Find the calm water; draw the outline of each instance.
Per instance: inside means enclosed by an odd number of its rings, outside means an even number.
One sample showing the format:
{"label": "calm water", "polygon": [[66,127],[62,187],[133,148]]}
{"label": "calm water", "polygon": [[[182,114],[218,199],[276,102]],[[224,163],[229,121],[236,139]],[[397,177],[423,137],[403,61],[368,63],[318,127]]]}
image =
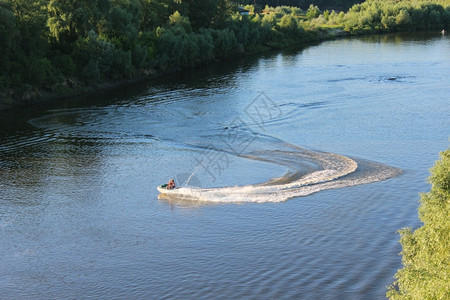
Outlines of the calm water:
{"label": "calm water", "polygon": [[[447,148],[450,129],[450,39],[436,34],[422,34],[329,41],[316,46],[232,61],[163,78],[150,84],[47,107],[0,112],[0,299],[382,299],[401,262],[398,228],[421,226],[417,216],[419,193],[430,189],[425,180],[439,152]],[[264,192],[256,198],[242,196],[246,190],[220,198],[215,193],[204,203],[185,198],[159,197],[155,187],[173,177],[181,184],[187,181],[193,186],[226,192],[223,187],[245,186],[251,188],[277,178],[284,188],[298,179],[321,170],[317,157],[293,158],[292,147],[320,155],[338,155],[359,163],[356,171],[338,179],[327,177],[333,188],[319,186],[314,194],[299,192],[322,182],[299,187],[285,199]],[[402,170],[391,174],[384,181],[379,170]]]}

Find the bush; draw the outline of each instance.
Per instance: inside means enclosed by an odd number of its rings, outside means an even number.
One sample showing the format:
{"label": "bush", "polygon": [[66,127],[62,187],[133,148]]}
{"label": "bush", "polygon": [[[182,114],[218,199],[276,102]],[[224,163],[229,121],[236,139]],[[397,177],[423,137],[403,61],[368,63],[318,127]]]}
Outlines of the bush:
{"label": "bush", "polygon": [[25,81],[34,85],[45,85],[53,83],[54,79],[53,77],[54,73],[54,69],[50,61],[46,58],[29,57],[25,62],[26,68],[23,70]]}
{"label": "bush", "polygon": [[115,79],[126,78],[130,78],[134,75],[135,71],[135,69],[132,63],[131,55],[131,51],[119,50],[117,50],[114,52],[112,68],[111,72],[110,77]]}
{"label": "bush", "polygon": [[100,70],[96,61],[92,60],[90,60],[88,64],[83,68],[83,78],[89,82],[95,82],[99,81],[101,77]]}
{"label": "bush", "polygon": [[90,31],[87,38],[83,39],[78,39],[75,46],[74,55],[75,60],[78,65],[84,66],[88,65],[91,61],[95,63],[99,70],[100,74],[100,78],[106,77],[110,77],[114,76],[113,72],[113,65],[115,62],[117,55],[118,57],[116,46],[112,43],[99,37],[94,31]]}
{"label": "bush", "polygon": [[67,76],[73,76],[75,73],[77,67],[76,66],[71,56],[64,54],[58,54],[60,55],[56,55],[52,62],[52,63],[56,70]]}
{"label": "bush", "polygon": [[138,44],[132,52],[132,63],[135,68],[139,69],[145,66],[145,63],[147,59],[148,52],[148,48],[145,47]]}
{"label": "bush", "polygon": [[389,288],[387,295],[390,299],[450,299],[450,185],[450,148],[441,153],[441,158],[431,170],[429,181],[432,185],[428,193],[422,194],[419,212],[419,217],[424,225],[413,232],[410,228],[401,230],[402,257],[403,268],[395,274],[396,281]]}
{"label": "bush", "polygon": [[320,9],[312,4],[311,4],[308,9],[306,14],[306,18],[308,19],[312,19],[318,17],[321,13]]}
{"label": "bush", "polygon": [[219,30],[213,31],[213,35],[215,52],[215,57],[220,58],[229,56],[236,51],[238,42],[234,33],[234,32],[228,29],[222,29],[224,30]]}
{"label": "bush", "polygon": [[296,31],[298,27],[298,24],[296,19],[293,15],[289,14],[290,15],[285,15],[281,18],[279,26],[281,31],[291,35],[295,34]]}

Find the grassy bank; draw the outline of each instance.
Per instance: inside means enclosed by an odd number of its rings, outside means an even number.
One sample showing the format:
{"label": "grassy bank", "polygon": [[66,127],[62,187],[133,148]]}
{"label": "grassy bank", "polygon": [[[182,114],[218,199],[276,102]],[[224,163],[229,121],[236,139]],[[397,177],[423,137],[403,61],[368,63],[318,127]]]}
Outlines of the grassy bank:
{"label": "grassy bank", "polygon": [[303,9],[285,6],[260,8],[248,5],[249,15],[239,13],[234,1],[212,0],[199,3],[195,1],[143,0],[118,0],[66,1],[54,0],[0,0],[0,108],[29,104],[47,99],[55,101],[60,98],[83,94],[98,89],[111,87],[156,76],[181,69],[200,66],[211,62],[229,59],[272,49],[276,49],[344,36],[404,31],[441,30],[450,24],[449,0],[421,1],[391,1],[371,0],[352,6],[347,12],[323,11],[313,5]]}

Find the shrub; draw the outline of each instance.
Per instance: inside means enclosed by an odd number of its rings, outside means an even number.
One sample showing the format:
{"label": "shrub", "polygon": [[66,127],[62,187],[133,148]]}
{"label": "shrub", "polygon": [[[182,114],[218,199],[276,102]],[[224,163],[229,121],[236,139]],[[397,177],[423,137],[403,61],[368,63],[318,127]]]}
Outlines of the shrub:
{"label": "shrub", "polygon": [[430,192],[421,195],[421,204],[419,208],[419,217],[424,225],[414,231],[410,228],[401,230],[402,257],[403,268],[395,274],[396,281],[388,289],[387,296],[392,299],[450,299],[450,184],[450,148],[441,153],[441,158],[431,170],[429,181],[432,185]]}

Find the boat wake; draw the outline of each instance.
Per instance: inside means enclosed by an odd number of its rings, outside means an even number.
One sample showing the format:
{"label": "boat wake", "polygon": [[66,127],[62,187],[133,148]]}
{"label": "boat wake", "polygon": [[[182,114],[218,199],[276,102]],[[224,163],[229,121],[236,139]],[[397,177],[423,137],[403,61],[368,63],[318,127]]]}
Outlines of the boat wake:
{"label": "boat wake", "polygon": [[309,150],[287,143],[275,138],[263,135],[258,135],[247,149],[241,153],[237,154],[220,147],[215,148],[215,151],[221,151],[231,153],[244,158],[276,164],[287,167],[289,171],[284,176],[261,183],[248,185],[211,188],[205,188],[185,186],[159,195],[160,199],[174,200],[190,202],[202,202],[225,203],[252,202],[258,203],[271,202],[280,202],[297,197],[306,196],[323,190],[340,188],[370,183],[385,180],[401,173],[400,169],[388,166],[380,163],[359,159],[350,158],[339,154]]}
{"label": "boat wake", "polygon": [[[333,153],[309,150],[283,141],[277,138],[257,132],[261,124],[252,119],[224,124],[210,121],[206,127],[204,122],[195,122],[191,120],[192,116],[183,116],[182,120],[187,120],[185,128],[189,128],[189,134],[183,130],[172,130],[169,138],[160,134],[165,131],[166,118],[159,119],[152,112],[152,118],[140,116],[136,121],[136,112],[127,110],[117,112],[113,106],[109,113],[93,109],[56,111],[42,117],[28,121],[32,126],[45,130],[46,135],[34,142],[44,142],[49,139],[66,141],[79,137],[85,140],[101,141],[108,144],[117,142],[133,144],[137,142],[161,141],[207,153],[204,164],[212,168],[210,154],[224,154],[250,160],[264,162],[284,167],[288,171],[282,176],[257,184],[210,188],[202,188],[192,180],[195,187],[183,185],[178,181],[180,188],[162,193],[159,198],[184,201],[191,203],[196,202],[228,203],[239,202],[281,202],[292,198],[304,196],[324,190],[340,188],[380,181],[399,175],[401,170],[383,164],[349,157]],[[263,121],[266,128],[279,122],[280,117]],[[137,122],[140,126],[131,125],[127,128],[124,124],[133,124]],[[196,170],[186,177],[194,177]],[[168,117],[165,110],[163,117]],[[201,126],[192,127],[196,124],[202,124]],[[7,145],[5,150],[12,150]],[[134,118],[135,122],[127,122]]]}

